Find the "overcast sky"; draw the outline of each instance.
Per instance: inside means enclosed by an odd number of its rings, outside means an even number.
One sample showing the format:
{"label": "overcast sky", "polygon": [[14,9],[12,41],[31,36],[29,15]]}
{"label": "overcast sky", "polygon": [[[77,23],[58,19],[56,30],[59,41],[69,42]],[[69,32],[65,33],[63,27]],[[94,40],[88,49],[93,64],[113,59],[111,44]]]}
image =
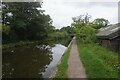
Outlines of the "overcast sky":
{"label": "overcast sky", "polygon": [[57,28],[59,28],[59,29],[64,26],[68,26],[71,25],[72,19],[72,17],[74,17],[88,13],[88,14],[92,16],[92,20],[98,18],[104,18],[109,20],[111,24],[114,24],[118,22],[118,1],[120,0],[83,0],[85,1],[81,0],[43,0],[43,4],[42,9],[44,9],[46,14],[49,14],[51,17],[53,21],[53,25]]}

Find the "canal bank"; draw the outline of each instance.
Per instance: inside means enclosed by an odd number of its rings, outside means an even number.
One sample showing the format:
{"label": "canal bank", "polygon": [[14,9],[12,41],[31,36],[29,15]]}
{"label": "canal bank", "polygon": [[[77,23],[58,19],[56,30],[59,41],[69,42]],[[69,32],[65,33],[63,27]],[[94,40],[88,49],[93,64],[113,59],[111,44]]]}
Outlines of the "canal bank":
{"label": "canal bank", "polygon": [[[56,49],[56,51],[54,50],[55,48],[54,47],[52,51],[55,51],[56,52],[56,55],[54,55],[54,57],[53,57],[54,59],[53,59],[53,62],[50,63],[50,66],[52,66],[52,67],[50,67],[50,69],[48,68],[48,69],[46,69],[45,73],[43,74],[43,78],[55,78],[56,73],[58,71],[58,65],[60,65],[61,64],[62,57],[65,55],[70,51],[71,45],[72,44],[73,38],[69,39],[68,41],[65,42],[65,44],[64,43],[62,43],[63,42],[62,40],[59,41],[61,42],[62,45],[58,44],[55,46],[59,45],[67,49],[64,49],[64,51],[62,50],[61,52],[58,46],[58,49]],[[59,57],[56,56],[58,53],[62,55],[59,55]],[[52,64],[55,64],[55,66],[53,67]],[[67,46],[67,47],[64,46]],[[65,45],[63,46],[63,45]],[[54,63],[54,62],[56,62]],[[58,42],[57,42],[58,43]],[[56,63],[56,64],[55,63]]]}
{"label": "canal bank", "polygon": [[52,45],[46,45],[38,44],[22,46],[18,47],[14,47],[6,49],[3,50],[3,72],[2,70],[3,74],[3,78],[16,78],[14,77],[19,78],[49,78],[50,74],[55,70],[55,68],[60,60],[62,55],[66,51],[67,47],[66,47],[58,41],[57,43],[49,43]]}

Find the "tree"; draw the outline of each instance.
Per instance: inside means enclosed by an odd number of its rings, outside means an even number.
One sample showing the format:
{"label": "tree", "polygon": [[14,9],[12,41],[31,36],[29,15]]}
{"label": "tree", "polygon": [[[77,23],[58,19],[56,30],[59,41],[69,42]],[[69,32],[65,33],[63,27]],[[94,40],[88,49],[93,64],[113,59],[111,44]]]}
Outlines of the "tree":
{"label": "tree", "polygon": [[42,39],[47,36],[48,32],[47,34],[47,29],[52,23],[51,19],[49,15],[45,15],[44,12],[44,10],[41,10],[41,6],[42,2],[19,2],[21,3],[17,2],[13,2],[9,3],[10,2],[5,2],[2,4],[3,8],[2,6],[3,14],[2,12],[3,25],[9,25],[10,28],[12,33],[9,34],[12,36],[11,40],[24,40],[28,39],[31,40],[38,39]]}
{"label": "tree", "polygon": [[59,30],[61,31],[65,31],[69,34],[72,34],[73,32],[73,27],[67,26],[65,27],[63,27]]}
{"label": "tree", "polygon": [[97,29],[101,29],[100,28],[108,26],[109,22],[107,19],[102,18],[98,18],[94,20],[92,24],[93,26],[93,28]]}
{"label": "tree", "polygon": [[91,22],[90,21],[91,16],[87,14],[86,15],[82,15],[75,17],[72,18],[73,21],[72,26],[74,26],[80,23],[82,23],[87,25]]}
{"label": "tree", "polygon": [[84,16],[82,19],[83,14],[82,16],[73,18],[72,28],[73,27],[74,27],[74,31],[77,38],[79,40],[82,42],[87,43],[96,42],[97,40],[96,41],[97,37],[96,39],[96,33],[99,31],[95,29],[91,26],[93,26],[89,19],[92,17],[87,15],[89,14],[85,15]]}
{"label": "tree", "polygon": [[10,32],[10,27],[5,25],[3,25],[2,28],[2,35],[3,35],[2,39],[5,40],[10,39],[10,34],[9,36]]}

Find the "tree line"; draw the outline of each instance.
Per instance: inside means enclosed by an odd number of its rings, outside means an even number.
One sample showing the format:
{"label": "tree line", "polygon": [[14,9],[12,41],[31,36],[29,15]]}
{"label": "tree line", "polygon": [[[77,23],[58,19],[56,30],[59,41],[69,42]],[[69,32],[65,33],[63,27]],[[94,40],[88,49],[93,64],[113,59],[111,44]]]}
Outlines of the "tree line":
{"label": "tree line", "polygon": [[7,2],[3,2],[2,5],[2,39],[3,43],[6,43],[22,41],[30,41],[37,40],[42,41],[46,39],[47,38],[52,39],[56,39],[69,38],[70,36],[70,34],[76,34],[81,41],[87,42],[91,42],[92,40],[96,41],[95,34],[98,32],[100,28],[108,26],[109,22],[109,21],[103,18],[98,18],[90,22],[91,16],[87,14],[86,15],[82,15],[72,18],[73,22],[71,25],[72,26],[66,26],[60,29],[55,29],[55,26],[52,25],[52,21],[53,22],[50,16],[44,13],[45,11],[46,10],[42,10],[42,2]]}
{"label": "tree line", "polygon": [[70,27],[62,28],[61,30],[55,29],[55,28],[52,24],[52,20],[50,16],[45,14],[45,10],[42,10],[42,2],[9,2],[11,3],[7,2],[3,2],[2,5],[2,37],[3,43],[17,42],[23,40],[21,41],[28,40],[41,40],[41,41],[49,37],[52,38],[58,38],[58,37],[60,38],[68,36],[70,32],[69,31],[71,30],[67,30],[67,28],[70,29]]}
{"label": "tree line", "polygon": [[71,18],[73,19],[73,23],[70,25],[74,28],[74,32],[78,40],[84,43],[98,42],[97,41],[96,33],[98,33],[100,28],[103,28],[109,26],[109,21],[107,19],[101,18],[94,19],[93,21],[90,21],[91,17],[91,15],[87,14],[83,15],[82,15],[75,17]]}
{"label": "tree line", "polygon": [[28,40],[27,39],[29,40],[42,39],[46,36],[47,36],[47,28],[51,26],[51,21],[52,21],[49,15],[45,15],[44,12],[44,10],[41,10],[41,4],[38,2],[13,2],[9,3],[6,2],[2,4],[2,11],[3,9],[2,18],[3,22],[2,20],[3,27],[2,25],[3,31],[2,30],[3,38],[3,42],[10,41]]}

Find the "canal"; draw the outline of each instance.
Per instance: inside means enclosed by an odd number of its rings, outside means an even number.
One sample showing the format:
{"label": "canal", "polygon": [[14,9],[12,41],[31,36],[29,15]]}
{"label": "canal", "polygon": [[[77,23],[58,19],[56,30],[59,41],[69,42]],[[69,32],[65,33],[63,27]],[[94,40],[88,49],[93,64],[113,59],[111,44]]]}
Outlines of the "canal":
{"label": "canal", "polygon": [[53,43],[50,42],[49,46],[47,43],[47,45],[41,44],[37,44],[26,46],[18,47],[14,48],[10,48],[6,50],[3,50],[2,57],[2,77],[5,78],[49,78],[54,71],[55,71],[60,60],[65,51],[66,51],[68,43],[71,41],[69,40],[59,40],[61,41],[57,41]]}

